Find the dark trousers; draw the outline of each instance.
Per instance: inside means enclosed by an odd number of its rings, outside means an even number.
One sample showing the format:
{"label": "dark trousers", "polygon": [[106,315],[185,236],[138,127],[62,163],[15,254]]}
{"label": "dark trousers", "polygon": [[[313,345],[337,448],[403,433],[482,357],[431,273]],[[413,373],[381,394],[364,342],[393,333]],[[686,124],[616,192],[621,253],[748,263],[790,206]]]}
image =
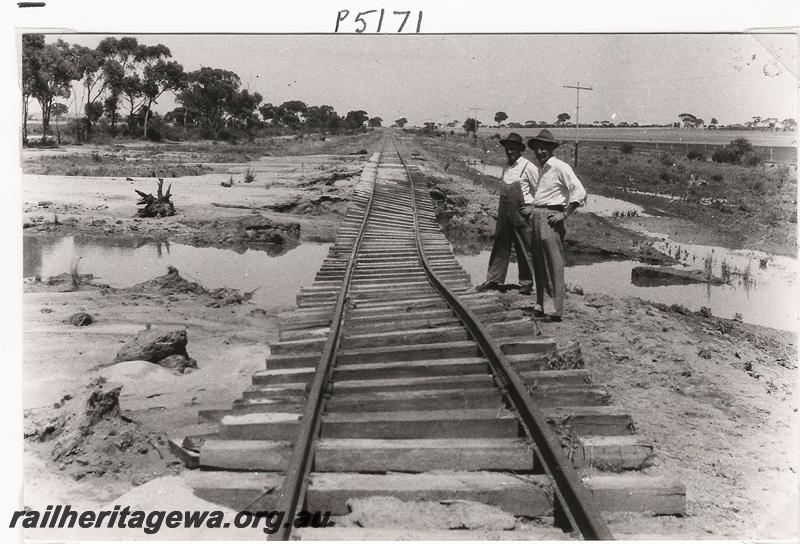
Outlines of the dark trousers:
{"label": "dark trousers", "polygon": [[501,182],[500,196],[498,208],[496,228],[486,279],[500,284],[504,284],[509,263],[512,244],[516,254],[519,271],[519,277],[520,285],[524,287],[532,286],[533,278],[531,258],[529,253],[530,241],[530,234],[527,220],[519,211],[524,202],[519,183],[506,184]]}
{"label": "dark trousers", "polygon": [[565,234],[565,226],[563,221],[559,222],[552,226],[547,222],[548,216],[557,212],[544,208],[534,208],[530,217],[531,251],[536,287],[536,301],[538,305],[543,306],[545,292],[554,299],[555,315],[562,315],[565,295],[564,268],[564,256],[563,241]]}

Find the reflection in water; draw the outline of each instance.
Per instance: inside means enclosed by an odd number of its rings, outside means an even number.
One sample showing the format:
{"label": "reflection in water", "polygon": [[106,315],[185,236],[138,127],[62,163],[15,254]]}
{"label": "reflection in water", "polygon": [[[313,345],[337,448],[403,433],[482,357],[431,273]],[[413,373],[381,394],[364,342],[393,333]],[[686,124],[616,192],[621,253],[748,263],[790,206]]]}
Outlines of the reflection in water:
{"label": "reflection in water", "polygon": [[[797,304],[798,291],[795,271],[797,262],[791,258],[774,256],[768,269],[751,269],[749,281],[739,281],[734,277],[729,285],[694,284],[690,285],[672,285],[656,287],[637,287],[630,282],[632,268],[643,264],[636,261],[614,261],[597,263],[592,265],[566,267],[565,280],[569,284],[582,287],[586,293],[598,293],[616,296],[633,296],[652,301],[667,304],[679,304],[697,312],[703,306],[711,308],[713,315],[730,319],[740,313],[745,322],[787,330],[796,330],[798,315]],[[459,263],[469,273],[474,285],[484,281],[490,252],[484,251],[477,255],[469,256],[456,256]],[[506,279],[507,283],[517,283],[517,266],[511,265]],[[723,248],[716,248],[715,255],[724,252],[727,256],[730,251]]]}
{"label": "reflection in water", "polygon": [[116,287],[126,287],[165,274],[169,265],[176,267],[185,278],[199,283],[206,288],[231,287],[246,291],[255,291],[253,302],[275,308],[291,307],[300,288],[310,284],[328,252],[329,244],[303,244],[278,256],[272,256],[269,252],[256,250],[234,251],[229,249],[201,248],[165,241],[140,244],[128,240],[82,239],[71,236],[45,239],[25,236],[23,240],[23,277],[39,276],[44,278],[68,272],[72,263],[80,259],[79,273],[92,273],[97,281]]}

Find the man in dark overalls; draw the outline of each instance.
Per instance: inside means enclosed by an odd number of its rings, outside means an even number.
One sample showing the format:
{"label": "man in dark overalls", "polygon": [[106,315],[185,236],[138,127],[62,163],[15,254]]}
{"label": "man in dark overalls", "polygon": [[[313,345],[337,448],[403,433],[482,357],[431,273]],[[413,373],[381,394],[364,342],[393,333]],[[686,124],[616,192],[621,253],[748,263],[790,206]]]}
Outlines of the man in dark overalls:
{"label": "man in dark overalls", "polygon": [[522,156],[525,145],[520,135],[511,132],[506,139],[501,139],[500,144],[504,147],[507,158],[507,164],[503,171],[500,186],[500,196],[493,245],[485,282],[475,288],[479,291],[499,290],[505,279],[509,262],[512,243],[516,254],[519,271],[520,294],[532,294],[533,274],[529,251],[530,239],[528,219],[520,213],[522,207],[533,204],[533,188],[538,175],[538,167]]}

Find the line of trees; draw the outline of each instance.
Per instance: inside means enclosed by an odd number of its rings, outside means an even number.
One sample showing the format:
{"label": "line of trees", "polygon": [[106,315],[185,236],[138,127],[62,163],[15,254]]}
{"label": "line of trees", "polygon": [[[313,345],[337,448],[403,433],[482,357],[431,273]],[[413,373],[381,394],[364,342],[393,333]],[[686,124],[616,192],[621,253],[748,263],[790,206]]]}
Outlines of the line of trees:
{"label": "line of trees", "polygon": [[[716,118],[712,117],[708,125],[705,120],[690,113],[682,113],[677,116],[680,121],[666,124],[650,124],[640,125],[636,122],[630,123],[624,121],[612,122],[607,120],[588,123],[581,123],[581,126],[602,128],[625,127],[662,127],[685,128],[698,128],[705,127],[710,129],[725,128],[779,131],[793,131],[797,129],[797,121],[791,117],[780,121],[774,117],[765,117],[755,116],[743,124],[734,124],[723,127]],[[503,126],[509,115],[503,111],[497,111],[494,117],[496,125],[508,128],[566,127],[575,127],[574,123],[570,123],[571,115],[565,112],[557,115],[555,122],[529,120],[524,123],[513,122]],[[466,132],[473,132],[476,124],[481,126],[482,122],[469,118],[462,126]],[[458,120],[451,123],[447,123],[446,127],[456,127]]]}
{"label": "line of trees", "polygon": [[[101,122],[112,136],[121,134],[134,138],[160,139],[160,133],[150,127],[154,119],[188,129],[197,128],[204,137],[219,138],[229,129],[251,130],[269,125],[292,130],[315,130],[335,132],[343,128],[353,130],[367,127],[379,128],[384,120],[363,110],[352,110],[342,117],[329,105],[315,106],[293,99],[277,106],[262,104],[263,96],[242,87],[240,77],[234,72],[220,68],[204,67],[187,73],[181,64],[173,60],[169,48],[163,44],[145,45],[133,37],[109,37],[102,40],[95,49],[76,44],[72,45],[60,39],[53,43],[46,43],[43,34],[23,34],[22,39],[22,70],[23,142],[28,143],[29,106],[32,99],[39,103],[42,119],[42,142],[46,141],[52,121],[67,115],[67,100],[71,98],[75,108],[74,126],[78,139],[88,139]],[[169,91],[180,105],[162,118],[152,111],[160,98]],[[78,82],[81,98],[73,97],[73,82]]]}
{"label": "line of trees", "polygon": [[[81,117],[83,134],[88,135],[103,116],[108,120],[112,133],[116,133],[121,110],[127,113],[125,119],[128,134],[135,137],[140,131],[146,137],[152,107],[165,92],[182,90],[188,79],[181,64],[171,59],[170,49],[162,44],[151,46],[140,44],[134,37],[104,38],[95,49],[76,44],[72,45],[60,39],[53,43],[46,43],[42,34],[26,34],[22,36],[23,141],[27,142],[28,135],[27,124],[29,103],[32,98],[39,102],[42,118],[42,139],[46,140],[52,118],[65,115],[67,108],[63,100],[69,99],[73,92],[73,80],[81,83],[83,111],[75,114]],[[76,111],[79,106],[78,100],[74,100]]]}

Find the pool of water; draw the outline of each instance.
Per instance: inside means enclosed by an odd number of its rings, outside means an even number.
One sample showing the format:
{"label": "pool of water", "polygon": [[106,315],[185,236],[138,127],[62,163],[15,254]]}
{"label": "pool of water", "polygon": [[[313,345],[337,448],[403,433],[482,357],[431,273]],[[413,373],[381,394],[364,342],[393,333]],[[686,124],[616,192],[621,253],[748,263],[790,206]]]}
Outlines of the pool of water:
{"label": "pool of water", "polygon": [[[587,293],[598,293],[616,296],[634,296],[646,300],[668,304],[679,304],[695,311],[707,306],[715,316],[732,318],[739,313],[745,322],[786,330],[797,330],[798,313],[797,260],[788,257],[770,256],[750,251],[736,251],[718,247],[681,244],[681,254],[689,253],[688,262],[695,255],[693,268],[703,269],[705,256],[712,255],[712,271],[719,276],[724,263],[743,272],[729,274],[730,284],[722,285],[693,284],[652,287],[641,287],[631,284],[631,270],[642,263],[635,261],[611,261],[582,266],[566,267],[565,280],[568,285],[580,286]],[[490,252],[484,251],[477,255],[456,257],[476,285],[484,281]],[[516,263],[511,263],[506,281],[515,284],[518,280]],[[671,249],[673,255],[678,252],[677,245],[664,241],[663,251]],[[765,268],[760,267],[761,259],[769,259]],[[749,273],[745,272],[749,263]]]}
{"label": "pool of water", "polygon": [[128,287],[166,273],[168,265],[176,267],[184,278],[199,283],[207,289],[230,287],[246,291],[256,290],[251,301],[263,307],[280,309],[294,306],[295,298],[301,287],[311,284],[329,249],[329,244],[305,243],[278,256],[274,256],[259,250],[236,251],[217,248],[201,248],[175,243],[149,243],[136,247],[126,243],[117,243],[94,240],[84,241],[71,236],[54,239],[47,239],[25,236],[23,240],[23,277],[39,276],[43,278],[67,272],[78,258],[78,271],[83,274],[92,273],[97,281],[118,288]]}
{"label": "pool of water", "polygon": [[[69,236],[55,239],[44,239],[25,236],[23,240],[24,252],[23,273],[25,277],[40,276],[44,278],[68,272],[77,258],[79,273],[92,273],[98,281],[116,287],[127,287],[166,273],[168,265],[175,266],[185,278],[199,283],[207,288],[231,287],[247,291],[255,290],[253,302],[264,307],[279,309],[293,307],[300,288],[310,284],[328,252],[329,244],[304,243],[276,257],[260,250],[235,251],[217,248],[200,248],[174,243],[149,243],[139,246],[94,240],[86,241]],[[728,285],[709,285],[703,284],[642,287],[631,284],[631,269],[642,264],[635,261],[615,261],[568,267],[565,272],[566,283],[582,287],[585,292],[624,296],[628,295],[666,304],[679,304],[695,310],[708,306],[716,316],[732,318],[739,313],[745,322],[796,331],[798,314],[797,260],[789,257],[767,255],[756,251],[731,250],[721,247],[674,243],[666,239],[653,242],[656,248],[676,256],[691,267],[703,270],[707,264],[715,275],[728,277]],[[457,255],[457,260],[470,275],[474,284],[484,281],[490,252],[486,250],[474,255]],[[511,262],[507,282],[517,282],[517,265]]]}

